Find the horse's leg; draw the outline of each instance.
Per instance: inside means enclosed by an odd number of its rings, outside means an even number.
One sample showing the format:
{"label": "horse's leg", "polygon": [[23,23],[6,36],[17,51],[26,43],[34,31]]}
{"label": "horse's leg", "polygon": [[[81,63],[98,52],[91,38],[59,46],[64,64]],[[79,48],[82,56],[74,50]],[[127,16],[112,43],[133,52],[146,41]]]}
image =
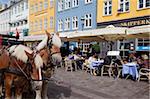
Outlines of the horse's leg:
{"label": "horse's leg", "polygon": [[22,94],[17,94],[16,99],[22,99]]}
{"label": "horse's leg", "polygon": [[36,92],[36,98],[34,99],[42,99],[41,96],[41,90],[35,90]]}
{"label": "horse's leg", "polygon": [[35,87],[36,94],[36,98],[34,99],[42,99],[41,96],[42,98],[41,94],[42,86],[42,81],[38,81],[36,82],[35,80],[36,88]]}
{"label": "horse's leg", "polygon": [[42,90],[42,99],[48,99],[47,93],[48,87],[48,81],[43,81]]}
{"label": "horse's leg", "polygon": [[16,86],[15,89],[16,98],[14,99],[22,99],[22,93],[21,89]]}
{"label": "horse's leg", "polygon": [[6,98],[4,99],[11,99],[11,87],[13,79],[14,78],[10,75],[5,75],[5,88],[6,92],[5,90],[6,94]]}

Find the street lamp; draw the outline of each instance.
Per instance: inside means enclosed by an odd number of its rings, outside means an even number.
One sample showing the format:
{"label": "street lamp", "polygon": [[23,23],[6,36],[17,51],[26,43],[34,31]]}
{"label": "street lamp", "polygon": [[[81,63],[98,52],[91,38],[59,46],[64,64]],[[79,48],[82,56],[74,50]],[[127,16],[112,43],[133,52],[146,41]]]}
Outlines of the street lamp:
{"label": "street lamp", "polygon": [[84,16],[81,17],[82,27],[82,31],[83,31],[85,18],[84,17]]}

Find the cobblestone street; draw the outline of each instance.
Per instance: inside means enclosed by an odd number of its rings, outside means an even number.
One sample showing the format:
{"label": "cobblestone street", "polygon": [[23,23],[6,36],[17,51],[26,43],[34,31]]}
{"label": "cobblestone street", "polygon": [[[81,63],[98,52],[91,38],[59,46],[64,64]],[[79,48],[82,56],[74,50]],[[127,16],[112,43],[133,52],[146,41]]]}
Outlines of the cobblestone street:
{"label": "cobblestone street", "polygon": [[49,99],[149,99],[149,85],[148,83],[143,81],[139,82],[136,82],[129,79],[128,80],[122,79],[118,79],[110,78],[106,76],[102,77],[98,76],[92,76],[89,74],[83,71],[81,71],[67,72],[63,69],[60,68],[55,71],[54,79],[56,80],[50,82],[48,91]]}

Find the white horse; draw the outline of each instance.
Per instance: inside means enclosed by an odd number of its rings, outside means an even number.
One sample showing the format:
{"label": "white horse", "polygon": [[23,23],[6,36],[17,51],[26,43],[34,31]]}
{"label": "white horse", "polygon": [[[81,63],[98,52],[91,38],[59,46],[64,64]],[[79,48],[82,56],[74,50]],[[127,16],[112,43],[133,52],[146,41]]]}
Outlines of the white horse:
{"label": "white horse", "polygon": [[[33,81],[33,89],[35,90],[36,94],[36,99],[41,99],[41,94],[42,84],[42,80],[41,82],[42,78],[41,67],[43,67],[43,62],[42,57],[38,54],[33,52],[30,48],[23,45],[15,45],[11,47],[10,46],[9,51],[10,55],[16,57],[17,59],[18,60],[19,60],[25,63],[26,65],[27,63],[29,58],[32,59],[33,59],[32,65],[35,65],[35,69],[33,66],[33,75],[31,75],[31,78],[36,80],[38,81]],[[22,94],[19,95],[18,94],[16,98],[18,99],[22,99]],[[25,84],[24,86],[26,86]]]}
{"label": "white horse", "polygon": [[[43,68],[44,67],[47,67],[43,70],[42,71],[43,73],[43,77],[50,78],[53,73],[54,69],[55,66],[60,65],[60,64],[62,60],[62,58],[60,52],[60,48],[62,44],[61,41],[60,37],[56,34],[49,34],[46,30],[46,36],[39,44],[36,48],[37,49],[35,49],[37,53],[38,51],[41,56],[43,60],[44,64]],[[44,99],[48,99],[47,92],[48,85],[48,81],[45,80],[43,83],[42,94],[42,98]]]}

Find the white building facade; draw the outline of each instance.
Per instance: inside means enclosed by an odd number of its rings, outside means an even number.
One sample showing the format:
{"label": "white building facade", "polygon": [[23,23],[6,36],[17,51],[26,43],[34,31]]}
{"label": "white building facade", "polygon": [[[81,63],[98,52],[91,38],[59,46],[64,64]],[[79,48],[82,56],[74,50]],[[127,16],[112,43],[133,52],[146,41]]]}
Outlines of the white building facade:
{"label": "white building facade", "polygon": [[0,34],[9,34],[10,30],[10,24],[9,26],[10,18],[10,7],[8,7],[0,11]]}
{"label": "white building facade", "polygon": [[10,11],[11,15],[10,20],[10,34],[14,36],[15,36],[17,31],[19,32],[20,36],[20,37],[27,36],[29,28],[29,24],[28,22],[29,16],[28,1],[29,0],[19,0],[16,2],[12,5],[11,4]]}

